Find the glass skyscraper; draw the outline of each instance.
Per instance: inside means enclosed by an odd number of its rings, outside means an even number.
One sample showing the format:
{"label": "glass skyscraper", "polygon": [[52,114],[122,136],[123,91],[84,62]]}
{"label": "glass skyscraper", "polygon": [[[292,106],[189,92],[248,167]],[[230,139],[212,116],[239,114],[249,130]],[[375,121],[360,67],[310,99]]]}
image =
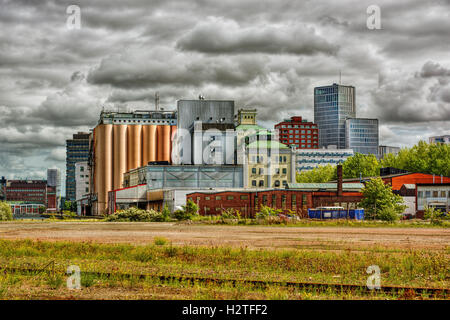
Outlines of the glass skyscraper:
{"label": "glass skyscraper", "polygon": [[356,118],[350,118],[346,120],[345,128],[346,126],[346,147],[353,150],[355,153],[370,154],[378,155],[379,136],[378,133],[378,119]]}
{"label": "glass skyscraper", "polygon": [[352,86],[345,86],[334,83],[333,85],[314,88],[314,122],[318,125],[319,131],[319,147],[321,148],[331,146],[335,146],[340,149],[344,149],[346,144],[345,135],[345,122],[347,118],[356,118],[355,95],[355,88]]}
{"label": "glass skyscraper", "polygon": [[75,162],[81,162],[88,161],[89,157],[89,133],[78,132],[78,134],[74,134],[72,139],[66,140],[66,199],[71,201],[76,200],[76,194],[75,171]]}

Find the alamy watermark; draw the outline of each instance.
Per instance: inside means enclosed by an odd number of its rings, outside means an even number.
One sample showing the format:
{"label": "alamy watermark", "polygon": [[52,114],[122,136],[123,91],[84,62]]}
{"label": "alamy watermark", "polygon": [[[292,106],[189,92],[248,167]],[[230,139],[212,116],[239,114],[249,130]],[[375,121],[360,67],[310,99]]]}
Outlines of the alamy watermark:
{"label": "alamy watermark", "polygon": [[66,21],[66,25],[67,29],[72,30],[77,30],[81,29],[81,8],[77,5],[71,5],[66,8],[66,13],[68,16]]}
{"label": "alamy watermark", "polygon": [[366,282],[367,288],[371,290],[377,289],[381,289],[381,278],[380,267],[377,265],[372,265],[367,268],[366,273],[371,274],[368,278]]}
{"label": "alamy watermark", "polygon": [[377,30],[381,29],[381,10],[379,6],[375,5],[371,5],[367,8],[366,12],[368,16],[367,15],[366,25],[369,30]]}

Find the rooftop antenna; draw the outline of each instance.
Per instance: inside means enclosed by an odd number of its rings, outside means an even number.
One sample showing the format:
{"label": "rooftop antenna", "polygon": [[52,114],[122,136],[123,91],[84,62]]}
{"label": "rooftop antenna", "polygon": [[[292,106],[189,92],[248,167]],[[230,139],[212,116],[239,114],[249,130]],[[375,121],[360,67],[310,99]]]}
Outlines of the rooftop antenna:
{"label": "rooftop antenna", "polygon": [[339,70],[339,85],[341,85],[341,70]]}
{"label": "rooftop antenna", "polygon": [[159,109],[159,92],[156,92],[155,95],[155,110],[158,111]]}

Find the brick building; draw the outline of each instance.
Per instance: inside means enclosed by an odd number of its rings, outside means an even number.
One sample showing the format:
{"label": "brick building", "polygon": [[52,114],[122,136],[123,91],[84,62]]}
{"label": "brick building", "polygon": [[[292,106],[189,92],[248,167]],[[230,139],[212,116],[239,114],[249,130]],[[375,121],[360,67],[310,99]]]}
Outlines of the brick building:
{"label": "brick building", "polygon": [[277,124],[274,127],[279,130],[279,141],[284,144],[289,145],[295,145],[297,149],[315,149],[319,148],[319,131],[318,127],[315,123],[304,120],[300,117],[295,116],[285,120]]}

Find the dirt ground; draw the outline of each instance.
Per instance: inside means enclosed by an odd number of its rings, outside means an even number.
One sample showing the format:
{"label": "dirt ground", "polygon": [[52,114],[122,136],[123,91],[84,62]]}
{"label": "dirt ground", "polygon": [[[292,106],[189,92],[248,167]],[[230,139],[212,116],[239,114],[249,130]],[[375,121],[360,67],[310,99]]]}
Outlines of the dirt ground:
{"label": "dirt ground", "polygon": [[376,246],[380,246],[388,248],[444,250],[450,248],[450,230],[433,228],[387,228],[325,227],[227,226],[191,225],[172,223],[117,223],[95,222],[55,222],[32,221],[28,222],[6,222],[0,224],[0,239],[28,239],[46,241],[85,241],[107,243],[151,244],[155,237],[165,237],[175,245],[226,246],[230,246],[254,248],[287,248],[324,249],[335,250],[351,248],[360,249]]}

